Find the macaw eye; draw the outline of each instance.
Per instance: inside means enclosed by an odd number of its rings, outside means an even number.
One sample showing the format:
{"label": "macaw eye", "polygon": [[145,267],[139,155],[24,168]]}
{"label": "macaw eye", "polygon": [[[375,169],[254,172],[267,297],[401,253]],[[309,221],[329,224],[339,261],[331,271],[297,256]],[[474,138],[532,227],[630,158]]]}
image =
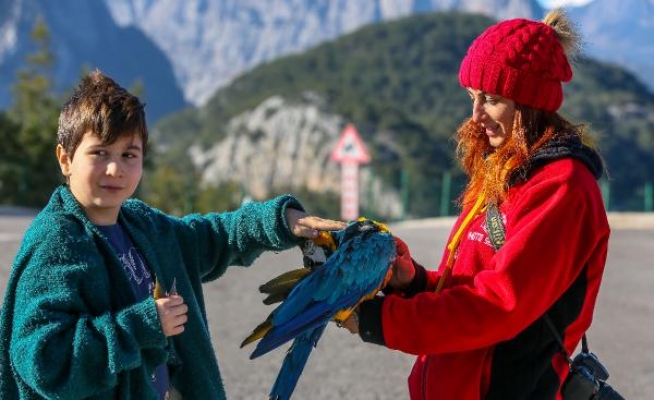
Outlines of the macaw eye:
{"label": "macaw eye", "polygon": [[339,245],[353,238],[353,237],[379,231],[379,227],[371,220],[363,219],[362,220],[358,220],[350,224],[345,230],[340,240]]}
{"label": "macaw eye", "polygon": [[377,226],[373,221],[369,220],[362,220],[359,228],[359,232],[375,231],[379,230]]}

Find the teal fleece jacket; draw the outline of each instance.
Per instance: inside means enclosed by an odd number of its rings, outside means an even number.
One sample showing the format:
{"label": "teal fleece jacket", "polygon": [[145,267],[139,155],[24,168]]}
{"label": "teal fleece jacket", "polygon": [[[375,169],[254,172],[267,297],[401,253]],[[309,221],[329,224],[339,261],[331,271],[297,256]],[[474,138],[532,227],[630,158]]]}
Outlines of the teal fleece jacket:
{"label": "teal fleece jacket", "polygon": [[14,262],[0,316],[0,399],[157,399],[150,382],[152,372],[157,365],[168,362],[172,385],[187,399],[226,399],[218,365],[209,334],[202,284],[220,277],[230,265],[250,265],[263,251],[288,249],[299,242],[286,225],[285,210],[289,207],[303,210],[298,201],[288,194],[264,203],[252,202],[233,212],[188,215],[182,218],[171,217],[138,200],[128,199],[121,208],[119,220],[157,278],[168,289],[176,277],[177,290],[188,306],[188,321],[182,334],[169,338],[162,333],[154,299],[136,300],[123,269],[109,242],[89,220],[67,187],[62,185],[53,194],[47,206],[40,212],[26,232]]}

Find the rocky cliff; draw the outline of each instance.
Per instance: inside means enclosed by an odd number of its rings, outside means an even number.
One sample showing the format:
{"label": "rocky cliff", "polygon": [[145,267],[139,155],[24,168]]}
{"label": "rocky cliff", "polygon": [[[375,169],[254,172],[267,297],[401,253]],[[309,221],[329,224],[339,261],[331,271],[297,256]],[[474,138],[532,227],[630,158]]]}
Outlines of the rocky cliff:
{"label": "rocky cliff", "polygon": [[[232,119],[227,126],[225,138],[206,150],[194,145],[189,152],[195,165],[203,171],[202,180],[204,184],[215,185],[228,182],[241,182],[245,191],[252,197],[261,199],[269,197],[271,190],[278,189],[294,190],[305,189],[314,192],[340,193],[340,166],[330,160],[330,155],[346,122],[339,116],[330,113],[322,107],[322,99],[310,93],[305,93],[303,100],[291,101],[278,96],[269,98],[255,108]],[[361,196],[366,199],[367,207],[388,218],[399,218],[402,210],[399,194],[394,189],[385,188],[380,179],[373,176],[368,168],[362,166],[360,173]]]}

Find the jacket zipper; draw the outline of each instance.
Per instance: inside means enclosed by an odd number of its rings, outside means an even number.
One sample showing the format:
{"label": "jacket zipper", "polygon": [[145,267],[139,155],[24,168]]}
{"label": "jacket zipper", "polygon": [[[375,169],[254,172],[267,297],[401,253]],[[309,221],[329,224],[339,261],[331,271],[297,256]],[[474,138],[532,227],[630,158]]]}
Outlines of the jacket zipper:
{"label": "jacket zipper", "polygon": [[423,370],[423,375],[422,380],[423,378],[422,385],[422,396],[423,400],[427,400],[427,379],[428,373],[427,375],[428,369],[430,364],[431,356],[426,356],[425,360],[425,364]]}

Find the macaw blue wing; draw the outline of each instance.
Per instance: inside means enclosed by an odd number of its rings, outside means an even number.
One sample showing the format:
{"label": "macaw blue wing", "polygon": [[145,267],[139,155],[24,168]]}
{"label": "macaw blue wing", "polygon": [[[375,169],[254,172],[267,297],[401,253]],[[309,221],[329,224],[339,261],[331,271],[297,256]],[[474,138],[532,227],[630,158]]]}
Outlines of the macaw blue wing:
{"label": "macaw blue wing", "polygon": [[286,299],[272,314],[272,329],[262,338],[251,357],[255,358],[272,350],[295,337],[300,332],[328,322],[334,318],[339,311],[348,310],[354,307],[365,297],[378,290],[387,275],[390,263],[395,254],[395,246],[392,237],[388,234],[365,237],[357,236],[339,246],[337,250],[327,261],[298,283],[291,291]]}
{"label": "macaw blue wing", "polygon": [[387,227],[371,220],[361,219],[350,224],[343,230],[331,233],[337,246],[323,264],[317,266],[309,273],[297,281],[283,301],[271,314],[265,323],[266,329],[250,358],[256,358],[291,340],[295,339],[285,359],[271,394],[271,398],[283,400],[289,399],[312,349],[316,345],[326,326],[331,320],[342,321],[346,319],[354,308],[365,298],[374,296],[385,283],[389,276],[389,266],[396,254],[395,242]]}
{"label": "macaw blue wing", "polygon": [[312,303],[305,311],[300,313],[291,319],[280,325],[275,325],[275,315],[273,315],[272,327],[260,341],[250,357],[252,359],[256,358],[271,351],[298,336],[304,332],[314,329],[320,326],[326,326],[329,321],[333,319],[336,313],[340,310],[352,308],[352,304],[356,305],[361,298],[358,294],[353,293],[342,298],[335,304],[331,304],[325,301]]}
{"label": "macaw blue wing", "polygon": [[273,400],[279,400],[290,399],[310,354],[325,330],[327,323],[312,329],[304,332],[295,339],[285,357],[269,396]]}

